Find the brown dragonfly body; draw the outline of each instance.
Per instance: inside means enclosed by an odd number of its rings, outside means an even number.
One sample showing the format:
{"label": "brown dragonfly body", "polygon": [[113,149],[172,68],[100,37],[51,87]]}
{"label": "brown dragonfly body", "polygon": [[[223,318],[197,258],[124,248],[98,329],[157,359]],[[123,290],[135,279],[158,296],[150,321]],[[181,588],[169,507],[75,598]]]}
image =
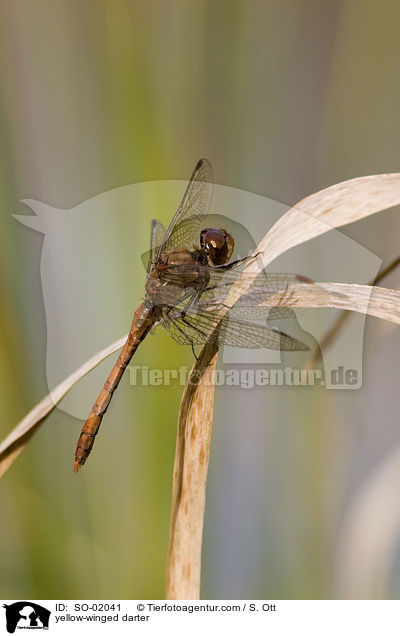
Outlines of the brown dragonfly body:
{"label": "brown dragonfly body", "polygon": [[136,350],[147,334],[160,319],[164,311],[176,306],[180,300],[186,298],[189,289],[193,294],[198,294],[207,287],[210,278],[207,265],[200,249],[192,252],[185,249],[168,252],[156,263],[153,271],[149,274],[146,285],[146,299],[135,311],[129,334],[124,346],[93,407],[82,429],[76,448],[74,467],[75,473],[84,464],[91,451],[97,433],[104,415],[127,366],[131,360]]}
{"label": "brown dragonfly body", "polygon": [[[220,310],[229,288],[238,276],[242,265],[254,256],[231,261],[234,248],[234,239],[225,229],[205,227],[205,220],[211,200],[212,184],[212,170],[208,160],[202,159],[197,164],[181,203],[167,230],[158,221],[153,221],[151,235],[151,251],[148,261],[145,298],[143,303],[137,308],[127,340],[82,429],[76,449],[74,467],[75,473],[84,464],[92,449],[100,424],[124,372],[137,348],[154,326],[160,323],[177,342],[193,346],[204,343],[212,336],[219,344],[224,343],[235,346],[253,348],[263,347],[293,351],[309,349],[303,343],[269,326],[260,326],[240,320],[240,318],[266,318],[265,307],[258,307],[270,293],[275,299],[277,292],[287,293],[288,285],[300,279],[295,275],[268,275],[264,273],[252,278],[251,289],[231,308],[226,317],[220,320]],[[277,311],[274,305],[274,317],[286,317],[282,311]]]}
{"label": "brown dragonfly body", "polygon": [[85,462],[91,451],[97,433],[104,415],[126,368],[140,343],[154,324],[154,311],[148,309],[144,302],[136,309],[128,337],[122,350],[95,403],[82,429],[77,445],[75,455],[74,470],[76,473]]}

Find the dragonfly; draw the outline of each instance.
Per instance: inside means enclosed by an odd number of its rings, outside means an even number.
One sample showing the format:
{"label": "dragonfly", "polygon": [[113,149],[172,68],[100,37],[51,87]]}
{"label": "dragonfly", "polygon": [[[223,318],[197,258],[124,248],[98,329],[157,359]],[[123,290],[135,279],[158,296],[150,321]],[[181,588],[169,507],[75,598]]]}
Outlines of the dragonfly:
{"label": "dragonfly", "polygon": [[[251,286],[221,319],[221,307],[227,308],[224,302],[231,287],[239,275],[245,276],[244,266],[250,261],[257,258],[258,254],[232,260],[235,245],[233,236],[226,229],[207,226],[207,216],[211,203],[213,183],[212,167],[208,159],[201,159],[196,165],[181,202],[167,229],[157,220],[152,220],[150,253],[148,259],[144,301],[136,309],[127,339],[81,431],[75,452],[74,471],[78,471],[88,458],[104,415],[126,369],[138,347],[155,326],[160,325],[180,344],[190,345],[195,355],[194,347],[212,341],[219,345],[224,344],[247,348],[266,348],[285,351],[304,351],[310,349],[306,344],[269,324],[269,319],[287,318],[289,309],[275,300],[273,308],[258,305],[270,295],[283,299],[292,285],[298,282],[313,282],[305,277],[293,274],[267,274],[263,271],[251,276]],[[254,323],[260,319],[264,320],[266,325]]]}

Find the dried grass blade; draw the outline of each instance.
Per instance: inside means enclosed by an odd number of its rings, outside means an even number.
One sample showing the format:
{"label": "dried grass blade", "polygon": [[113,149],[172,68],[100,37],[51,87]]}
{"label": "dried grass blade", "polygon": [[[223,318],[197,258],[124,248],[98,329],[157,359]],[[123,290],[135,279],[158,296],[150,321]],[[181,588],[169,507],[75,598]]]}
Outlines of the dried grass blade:
{"label": "dried grass blade", "polygon": [[[199,358],[193,368],[183,394],[178,422],[176,449],[173,476],[172,499],[170,523],[170,533],[167,568],[167,582],[166,595],[167,599],[200,599],[201,549],[204,511],[214,400],[213,381],[217,360],[217,346],[212,343],[205,345]],[[197,385],[194,381],[201,378]]]}
{"label": "dried grass blade", "polygon": [[122,347],[127,337],[123,337],[96,354],[86,362],[78,369],[63,381],[50,393],[43,398],[20,422],[3,441],[0,445],[0,477],[2,477],[7,470],[11,466],[22,451],[29,440],[42,423],[47,416],[55,407],[69,390],[84,376],[110,355]]}
{"label": "dried grass blade", "polygon": [[259,306],[281,306],[297,308],[331,308],[355,311],[400,324],[400,291],[366,285],[338,283],[327,283],[318,282],[314,283],[300,283],[290,287],[290,294],[282,298],[281,294],[276,297],[276,305],[274,301],[274,296],[269,296],[267,301]]}

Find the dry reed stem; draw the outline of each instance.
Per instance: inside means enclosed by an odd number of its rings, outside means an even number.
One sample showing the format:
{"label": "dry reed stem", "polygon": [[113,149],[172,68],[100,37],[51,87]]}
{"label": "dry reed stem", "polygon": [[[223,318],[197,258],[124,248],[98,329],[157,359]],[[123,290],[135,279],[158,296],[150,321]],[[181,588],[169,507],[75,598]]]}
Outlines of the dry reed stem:
{"label": "dry reed stem", "polygon": [[[212,388],[217,360],[217,345],[210,343],[203,348],[201,355],[192,370],[183,394],[178,422],[176,449],[173,476],[169,547],[168,551],[166,599],[199,599],[200,589],[201,549],[207,474],[208,468],[214,400],[214,392]],[[190,381],[197,382],[201,376],[201,381],[198,386]]]}

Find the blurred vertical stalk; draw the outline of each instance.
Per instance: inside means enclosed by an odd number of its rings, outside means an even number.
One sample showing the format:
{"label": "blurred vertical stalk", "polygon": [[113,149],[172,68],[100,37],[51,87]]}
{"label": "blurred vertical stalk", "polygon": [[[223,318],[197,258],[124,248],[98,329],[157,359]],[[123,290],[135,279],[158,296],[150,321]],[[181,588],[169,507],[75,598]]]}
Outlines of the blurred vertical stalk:
{"label": "blurred vertical stalk", "polygon": [[166,599],[200,599],[201,553],[206,488],[212,427],[214,400],[213,384],[218,355],[218,346],[209,342],[203,349],[198,360],[193,367],[184,391],[179,412],[176,448],[173,475],[169,546],[168,552],[166,594]]}

